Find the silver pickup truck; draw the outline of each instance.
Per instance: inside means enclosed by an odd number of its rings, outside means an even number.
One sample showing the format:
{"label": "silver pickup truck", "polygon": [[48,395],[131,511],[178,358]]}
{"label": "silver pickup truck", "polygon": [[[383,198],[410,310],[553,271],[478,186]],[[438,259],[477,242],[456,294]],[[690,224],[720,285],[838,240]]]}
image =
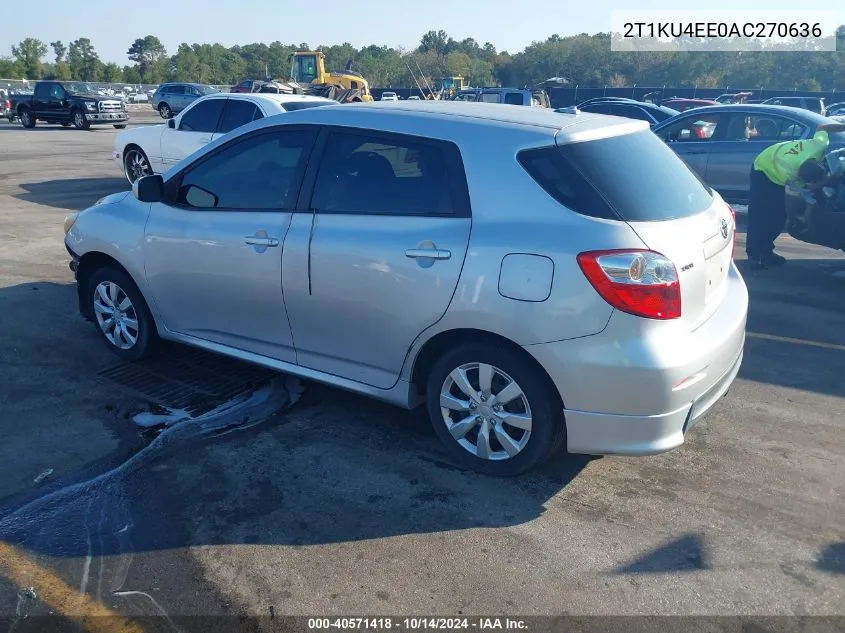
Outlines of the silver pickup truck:
{"label": "silver pickup truck", "polygon": [[541,107],[550,108],[549,98],[544,90],[535,90],[511,88],[489,87],[485,88],[470,88],[462,90],[456,93],[452,100],[459,101],[494,103],[525,106]]}

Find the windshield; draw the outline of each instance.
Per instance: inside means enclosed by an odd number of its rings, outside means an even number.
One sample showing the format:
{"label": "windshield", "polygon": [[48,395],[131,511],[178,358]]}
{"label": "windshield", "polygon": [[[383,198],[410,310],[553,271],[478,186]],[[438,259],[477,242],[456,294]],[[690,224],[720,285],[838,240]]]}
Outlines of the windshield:
{"label": "windshield", "polygon": [[298,83],[311,83],[317,78],[316,60],[316,56],[312,55],[305,55],[303,56],[293,56],[292,61],[291,80]]}

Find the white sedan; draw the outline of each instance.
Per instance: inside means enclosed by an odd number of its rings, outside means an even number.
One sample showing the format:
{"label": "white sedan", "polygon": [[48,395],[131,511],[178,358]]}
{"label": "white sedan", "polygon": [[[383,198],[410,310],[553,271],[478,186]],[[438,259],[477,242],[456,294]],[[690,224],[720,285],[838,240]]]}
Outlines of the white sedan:
{"label": "white sedan", "polygon": [[258,93],[213,93],[197,99],[177,116],[164,124],[129,129],[116,134],[112,157],[131,184],[144,175],[161,174],[180,161],[205,145],[240,126],[255,120],[303,108],[327,105],[340,105],[335,100],[305,95]]}

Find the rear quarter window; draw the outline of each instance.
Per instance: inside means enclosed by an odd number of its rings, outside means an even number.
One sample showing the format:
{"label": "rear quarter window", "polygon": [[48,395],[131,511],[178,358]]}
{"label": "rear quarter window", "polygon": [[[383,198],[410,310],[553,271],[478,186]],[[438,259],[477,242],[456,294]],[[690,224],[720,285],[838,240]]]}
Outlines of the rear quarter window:
{"label": "rear quarter window", "polygon": [[578,213],[592,217],[629,221],[657,221],[677,219],[700,213],[712,203],[712,192],[665,143],[650,131],[646,130],[603,139],[521,151],[518,155],[518,161],[541,187],[560,203]]}

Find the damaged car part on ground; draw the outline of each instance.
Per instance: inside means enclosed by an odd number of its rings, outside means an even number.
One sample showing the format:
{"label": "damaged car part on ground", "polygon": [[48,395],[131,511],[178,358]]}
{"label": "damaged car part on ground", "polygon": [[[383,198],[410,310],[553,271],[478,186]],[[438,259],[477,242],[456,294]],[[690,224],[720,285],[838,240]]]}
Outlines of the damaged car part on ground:
{"label": "damaged car part on ground", "polygon": [[563,115],[544,109],[438,102],[408,106],[399,103],[303,110],[251,123],[203,148],[169,172],[136,180],[132,193],[115,194],[67,220],[65,241],[78,282],[80,308],[116,355],[133,360],[151,352],[159,338],[191,344],[411,408],[425,404],[436,432],[456,460],[483,473],[509,475],[532,469],[564,446],[571,453],[647,455],[674,449],[732,384],[742,361],[748,294],[732,258],[735,224],[730,208],[641,122],[588,114]]}

